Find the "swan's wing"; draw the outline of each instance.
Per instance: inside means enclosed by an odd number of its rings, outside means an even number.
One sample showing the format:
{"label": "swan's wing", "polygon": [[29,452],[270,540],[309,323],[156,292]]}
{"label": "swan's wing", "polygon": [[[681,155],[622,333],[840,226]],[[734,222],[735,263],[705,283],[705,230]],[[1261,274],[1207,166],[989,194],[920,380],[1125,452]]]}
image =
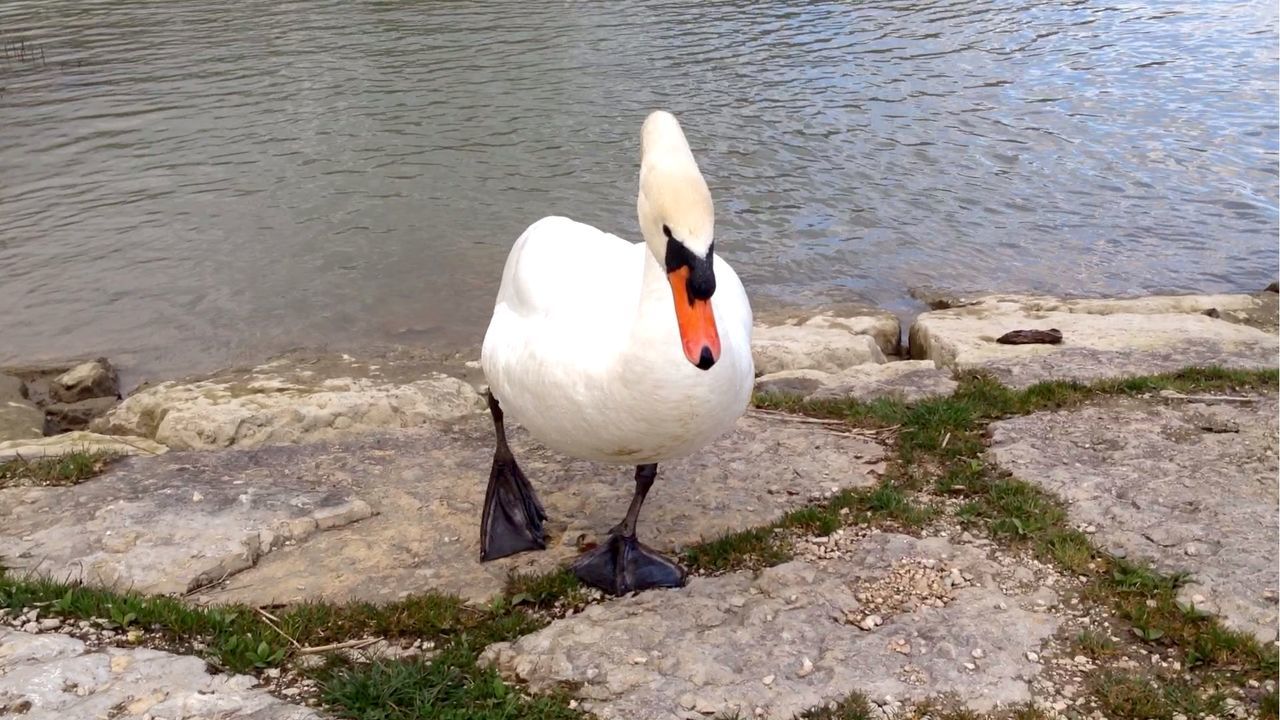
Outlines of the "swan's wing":
{"label": "swan's wing", "polygon": [[638,255],[644,248],[585,224],[562,217],[547,217],[531,225],[516,242],[507,260],[496,304],[521,317],[540,318],[548,321],[587,322],[593,319],[610,318],[616,323],[633,315],[643,271]]}

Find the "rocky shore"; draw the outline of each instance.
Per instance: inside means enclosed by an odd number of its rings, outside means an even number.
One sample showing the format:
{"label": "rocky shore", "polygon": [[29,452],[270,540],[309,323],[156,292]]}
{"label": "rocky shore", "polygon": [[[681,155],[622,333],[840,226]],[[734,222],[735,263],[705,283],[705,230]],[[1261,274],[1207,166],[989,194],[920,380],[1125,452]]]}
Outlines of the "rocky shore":
{"label": "rocky shore", "polygon": [[[551,517],[549,550],[480,565],[476,529],[492,447],[476,364],[406,351],[377,358],[285,356],[254,367],[144,385],[123,396],[108,361],[0,370],[0,464],[90,451],[118,457],[101,476],[71,486],[0,486],[0,562],[11,574],[181,597],[198,607],[233,602],[266,609],[310,601],[387,603],[429,591],[462,597],[478,607],[503,597],[513,573],[552,573],[610,528],[631,493],[626,475],[557,456],[514,429],[513,442]],[[871,431],[793,414],[753,409],[732,433],[695,458],[665,466],[646,510],[646,524],[659,550],[682,552],[731,533],[774,526],[791,559],[766,567],[697,574],[685,589],[591,602],[526,635],[489,646],[481,661],[533,694],[570,690],[573,708],[604,718],[790,717],[860,692],[883,718],[944,695],[980,713],[1028,702],[1047,716],[1108,717],[1082,688],[1126,662],[1186,663],[1180,650],[1134,646],[1132,653],[1077,664],[1072,640],[1095,625],[1124,636],[1127,620],[1088,598],[1084,571],[1033,559],[1025,546],[969,523],[967,506],[933,486],[906,489],[929,513],[919,524],[849,524],[817,531],[785,523],[803,508],[899,483],[907,472],[894,425]],[[1275,651],[1278,626],[1277,404],[1274,386],[1226,393],[1138,392],[1004,417],[985,428],[986,446],[967,460],[1057,498],[1067,522],[1107,557],[1186,577],[1176,597]],[[1007,295],[938,299],[906,329],[889,313],[854,307],[760,317],[754,338],[758,391],[802,405],[878,401],[904,407],[950,398],[977,373],[1013,393],[1051,380],[1086,384],[1202,367],[1274,372],[1278,365],[1277,294],[1255,294],[1079,300]],[[119,642],[88,643],[23,608],[0,633],[0,717],[321,717],[326,712],[253,686],[265,680],[197,672],[201,662]],[[1242,685],[1232,697],[1237,717],[1252,717],[1265,688]],[[49,672],[77,678],[71,690],[30,681]]]}

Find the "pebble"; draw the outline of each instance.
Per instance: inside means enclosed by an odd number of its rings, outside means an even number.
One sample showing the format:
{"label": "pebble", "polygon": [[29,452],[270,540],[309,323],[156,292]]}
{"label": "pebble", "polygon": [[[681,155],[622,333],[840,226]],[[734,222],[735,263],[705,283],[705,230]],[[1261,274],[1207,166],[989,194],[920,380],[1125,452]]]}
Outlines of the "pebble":
{"label": "pebble", "polygon": [[1027,651],[1025,655],[1027,660],[1031,662],[1039,662],[1039,657],[1037,653],[1032,651]]}
{"label": "pebble", "polygon": [[985,655],[984,649],[979,648],[975,648],[971,653],[972,657],[976,659],[982,659]]}
{"label": "pebble", "polygon": [[41,631],[49,631],[61,628],[63,623],[59,618],[45,618],[47,619],[40,620],[38,626]]}
{"label": "pebble", "polygon": [[775,676],[771,674],[762,678],[762,683],[766,686],[772,685],[775,680]]}
{"label": "pebble", "polygon": [[977,664],[970,662],[965,662],[964,665],[965,668],[971,671],[975,671],[977,668]]}
{"label": "pebble", "polygon": [[814,669],[814,666],[811,660],[807,656],[802,659],[802,663],[800,668],[797,672],[797,677],[802,678],[806,677],[812,673]]}
{"label": "pebble", "polygon": [[879,626],[884,622],[880,615],[873,614],[866,617],[859,623],[859,627],[864,630],[870,631]]}

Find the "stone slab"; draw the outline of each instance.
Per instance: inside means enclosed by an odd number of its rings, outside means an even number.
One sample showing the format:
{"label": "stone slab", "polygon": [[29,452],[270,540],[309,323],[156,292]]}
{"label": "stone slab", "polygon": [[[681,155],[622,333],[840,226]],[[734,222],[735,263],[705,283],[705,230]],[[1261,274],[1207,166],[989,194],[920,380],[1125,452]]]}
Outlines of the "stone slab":
{"label": "stone slab", "polygon": [[881,352],[887,356],[897,355],[900,349],[902,328],[900,319],[889,311],[871,306],[844,302],[825,303],[822,310],[816,312],[808,310],[803,311],[792,308],[765,309],[756,314],[757,327],[797,326],[812,329],[834,329],[857,335],[867,335],[874,339]]}
{"label": "stone slab", "polygon": [[950,371],[939,368],[931,361],[897,361],[880,364],[859,365],[834,373],[817,370],[792,370],[773,373],[757,378],[756,391],[798,395],[810,399],[852,399],[864,402],[884,398],[890,398],[912,403],[933,397],[950,396],[958,386]]}
{"label": "stone slab", "polygon": [[1115,401],[1072,411],[1035,414],[993,423],[990,456],[1000,467],[1065,499],[1073,522],[1096,529],[1096,539],[1112,554],[1146,560],[1165,572],[1189,571],[1195,581],[1181,590],[1181,599],[1221,615],[1229,626],[1251,632],[1264,641],[1277,640],[1280,522],[1277,515],[1277,403],[1274,395],[1256,397],[1254,402],[1209,404],[1157,399]]}
{"label": "stone slab", "polygon": [[90,426],[97,432],[148,437],[175,449],[207,449],[332,440],[365,432],[419,426],[432,421],[452,419],[480,411],[484,401],[468,382],[439,372],[422,373],[411,379],[385,377],[361,362],[329,359],[320,363],[284,358],[246,370],[227,370],[203,379],[165,382],[141,388]]}
{"label": "stone slab", "polygon": [[[795,561],[759,572],[694,578],[685,589],[648,592],[594,606],[515,641],[490,645],[481,659],[539,692],[568,687],[601,720],[662,720],[733,715],[789,720],[805,710],[860,692],[873,699],[916,700],[953,692],[978,712],[1031,699],[1030,683],[1041,667],[1026,658],[1057,630],[1060,620],[1043,605],[1043,590],[1034,583],[1022,594],[1005,595],[999,587],[1008,571],[976,547],[955,545],[942,538],[920,539],[876,532],[861,542],[857,551],[838,560],[810,562]],[[974,581],[950,591],[945,602],[892,611],[876,607],[881,625],[863,631],[864,598],[903,565],[934,568],[938,575],[965,573]]]}
{"label": "stone slab", "polygon": [[350,489],[332,487],[300,474],[265,471],[250,457],[238,457],[225,465],[205,465],[203,474],[176,453],[171,459],[149,458],[141,462],[123,462],[103,476],[75,486],[0,489],[0,558],[10,570],[120,589],[127,588],[150,593],[182,593],[244,570],[287,543],[301,542],[314,533],[367,518],[374,511]]}
{"label": "stone slab", "polygon": [[82,641],[65,635],[24,633],[0,627],[0,718],[28,720],[68,720],[79,718],[202,720],[235,718],[245,720],[320,720],[321,716],[305,707],[288,704],[255,687],[257,679],[246,675],[210,675],[203,660],[155,650],[108,647],[91,652]]}
{"label": "stone slab", "polygon": [[[912,358],[932,360],[941,367],[985,370],[1014,387],[1025,387],[1042,381],[1060,379],[1081,381],[1173,371],[1190,366],[1215,365],[1241,369],[1277,367],[1280,343],[1275,333],[1228,319],[1227,315],[1263,312],[1276,303],[1273,295],[1163,296],[1114,300],[1065,300],[1034,296],[998,295],[985,297],[961,306],[920,314],[910,331],[910,351]],[[1062,344],[1002,345],[995,340],[1010,330],[1059,329],[1064,337]],[[1204,314],[1212,310],[1218,317]]]}
{"label": "stone slab", "polygon": [[840,327],[816,327],[797,325],[758,326],[753,329],[752,345],[755,370],[758,375],[790,370],[811,369],[826,372],[835,372],[855,365],[886,362],[886,357],[872,336],[855,333]]}
{"label": "stone slab", "polygon": [[[81,568],[92,578],[156,592],[180,591],[230,570],[226,585],[196,595],[201,601],[291,602],[307,598],[387,600],[435,589],[482,602],[503,590],[509,572],[547,571],[575,556],[580,540],[599,540],[624,514],[633,489],[633,470],[568,460],[538,446],[518,427],[510,430],[514,451],[550,514],[548,550],[479,564],[479,519],[493,451],[492,427],[487,417],[474,416],[458,423],[353,438],[343,442],[182,453],[121,461],[103,476],[76,487],[0,490],[0,555],[22,555],[23,564],[61,573]],[[660,550],[673,550],[735,530],[761,525],[833,488],[872,485],[883,466],[884,448],[869,440],[824,432],[807,425],[752,416],[742,419],[734,431],[695,456],[662,466],[641,518],[641,537]],[[375,515],[350,525],[303,536],[289,528],[319,520],[327,509],[362,505]]]}

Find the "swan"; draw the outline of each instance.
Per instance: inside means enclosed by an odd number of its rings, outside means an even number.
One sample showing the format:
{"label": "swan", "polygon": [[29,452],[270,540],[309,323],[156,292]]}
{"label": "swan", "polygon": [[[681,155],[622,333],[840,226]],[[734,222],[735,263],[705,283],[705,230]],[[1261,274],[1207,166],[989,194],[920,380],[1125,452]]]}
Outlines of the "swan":
{"label": "swan", "polygon": [[583,582],[615,595],[657,587],[680,587],[686,572],[675,562],[636,540],[637,519],[661,462],[690,456],[732,428],[746,409],[753,387],[754,370],[751,352],[752,311],[744,287],[731,266],[714,254],[714,212],[710,193],[677,119],[666,111],[654,111],[642,125],[637,215],[644,243],[633,243],[564,217],[545,217],[527,228],[510,250],[482,348],[481,365],[489,386],[487,399],[495,430],[496,445],[481,522],[481,562],[545,547],[545,511],[505,439],[504,413],[509,413],[539,442],[569,456],[607,464],[635,466],[635,492],[623,521],[609,531],[609,539],[576,560],[572,569]]}

